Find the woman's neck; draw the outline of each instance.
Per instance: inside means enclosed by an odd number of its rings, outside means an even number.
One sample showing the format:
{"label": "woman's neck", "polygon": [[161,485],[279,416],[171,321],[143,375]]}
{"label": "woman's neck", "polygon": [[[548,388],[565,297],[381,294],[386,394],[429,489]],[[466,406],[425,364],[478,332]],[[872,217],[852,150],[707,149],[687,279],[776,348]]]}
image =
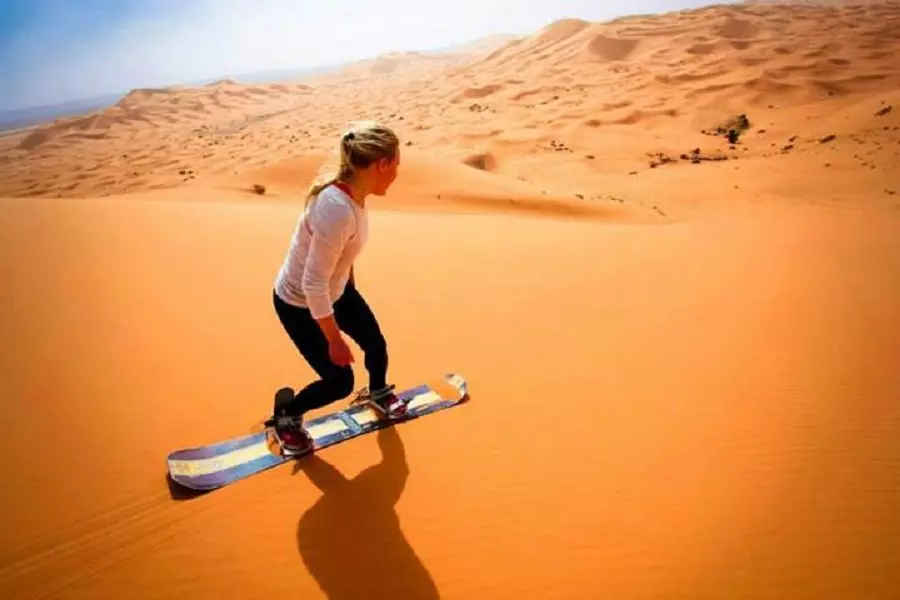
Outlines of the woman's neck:
{"label": "woman's neck", "polygon": [[370,189],[361,182],[353,181],[344,181],[339,181],[346,190],[349,190],[349,194],[354,202],[365,208],[366,198],[370,193]]}

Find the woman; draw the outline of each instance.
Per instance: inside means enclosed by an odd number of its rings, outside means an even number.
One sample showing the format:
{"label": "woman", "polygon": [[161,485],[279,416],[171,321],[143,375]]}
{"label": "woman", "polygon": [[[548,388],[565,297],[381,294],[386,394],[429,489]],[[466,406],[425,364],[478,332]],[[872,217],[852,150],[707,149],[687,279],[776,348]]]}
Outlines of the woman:
{"label": "woman", "polygon": [[404,415],[405,404],[396,397],[386,379],[388,361],[386,343],[375,316],[355,286],[353,264],[367,241],[368,226],[367,195],[383,196],[396,177],[399,160],[399,143],[396,134],[385,126],[367,121],[342,134],[340,142],[340,165],[337,173],[312,186],[307,194],[306,205],[294,231],[287,254],[274,283],[273,298],[275,310],[290,339],[319,377],[296,394],[288,387],[276,393],[273,423],[276,435],[286,453],[295,454],[310,450],[313,441],[303,428],[303,414],[348,396],[354,390],[353,356],[341,332],[345,333],[363,349],[369,380],[369,400],[390,418]]}

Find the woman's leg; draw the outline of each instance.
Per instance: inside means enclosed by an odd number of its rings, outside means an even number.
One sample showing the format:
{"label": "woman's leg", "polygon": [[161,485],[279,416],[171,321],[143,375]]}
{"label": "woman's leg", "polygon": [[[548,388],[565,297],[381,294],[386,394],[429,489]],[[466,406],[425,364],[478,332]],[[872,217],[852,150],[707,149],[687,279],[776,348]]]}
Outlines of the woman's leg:
{"label": "woman's leg", "polygon": [[354,340],[364,353],[365,357],[365,366],[369,376],[369,390],[376,391],[385,388],[387,379],[388,359],[386,342],[376,318],[365,300],[353,284],[348,284],[343,294],[335,304],[335,318],[339,328]]}
{"label": "woman's leg", "polygon": [[287,304],[273,293],[273,302],[280,321],[299,352],[321,379],[312,382],[296,394],[293,400],[285,407],[285,414],[292,416],[299,416],[310,410],[321,407],[350,395],[354,386],[354,375],[351,366],[342,367],[333,363],[330,358],[327,339],[318,324],[312,317],[309,310]]}

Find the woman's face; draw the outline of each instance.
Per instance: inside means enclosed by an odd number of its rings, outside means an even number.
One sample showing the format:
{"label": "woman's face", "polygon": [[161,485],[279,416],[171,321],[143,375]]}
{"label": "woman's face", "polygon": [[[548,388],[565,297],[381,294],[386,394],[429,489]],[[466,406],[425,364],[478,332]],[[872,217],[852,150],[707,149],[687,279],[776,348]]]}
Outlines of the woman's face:
{"label": "woman's face", "polygon": [[373,194],[383,196],[397,177],[400,158],[400,152],[398,148],[393,159],[383,158],[376,162],[373,171],[374,178]]}

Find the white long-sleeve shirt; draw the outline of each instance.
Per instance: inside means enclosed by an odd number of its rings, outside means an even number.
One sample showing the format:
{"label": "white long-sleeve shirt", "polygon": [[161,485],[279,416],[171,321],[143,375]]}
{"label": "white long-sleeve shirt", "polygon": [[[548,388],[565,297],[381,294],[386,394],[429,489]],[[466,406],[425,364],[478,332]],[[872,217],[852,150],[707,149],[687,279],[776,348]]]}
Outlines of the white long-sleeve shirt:
{"label": "white long-sleeve shirt", "polygon": [[299,218],[294,230],[287,253],[275,281],[275,291],[281,299],[290,304],[310,309],[312,316],[317,319],[331,315],[334,303],[343,293],[349,279],[350,269],[368,239],[368,220],[367,209],[354,202],[348,194],[336,185],[330,185],[310,201],[309,205]]}

